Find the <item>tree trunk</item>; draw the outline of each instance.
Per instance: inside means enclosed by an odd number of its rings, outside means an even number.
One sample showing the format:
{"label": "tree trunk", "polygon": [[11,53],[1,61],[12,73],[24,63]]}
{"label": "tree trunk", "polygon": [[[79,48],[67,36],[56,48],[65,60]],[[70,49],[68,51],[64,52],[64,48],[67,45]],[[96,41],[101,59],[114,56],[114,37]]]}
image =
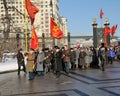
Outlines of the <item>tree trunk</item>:
{"label": "tree trunk", "polygon": [[4,28],[6,25],[6,28],[4,30],[4,38],[6,41],[9,37],[10,29],[10,18],[9,17],[7,4],[6,0],[3,0],[3,2],[5,10],[5,15],[4,22],[5,20],[4,25],[5,23]]}

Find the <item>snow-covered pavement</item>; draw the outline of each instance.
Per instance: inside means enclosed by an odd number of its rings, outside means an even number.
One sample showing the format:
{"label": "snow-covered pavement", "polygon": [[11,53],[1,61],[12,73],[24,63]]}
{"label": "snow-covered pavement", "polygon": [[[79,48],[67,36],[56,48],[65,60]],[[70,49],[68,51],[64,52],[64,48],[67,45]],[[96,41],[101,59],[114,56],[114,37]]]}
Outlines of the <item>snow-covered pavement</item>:
{"label": "snow-covered pavement", "polygon": [[18,66],[17,64],[17,60],[15,59],[12,60],[3,62],[0,62],[0,73],[5,72],[17,70]]}

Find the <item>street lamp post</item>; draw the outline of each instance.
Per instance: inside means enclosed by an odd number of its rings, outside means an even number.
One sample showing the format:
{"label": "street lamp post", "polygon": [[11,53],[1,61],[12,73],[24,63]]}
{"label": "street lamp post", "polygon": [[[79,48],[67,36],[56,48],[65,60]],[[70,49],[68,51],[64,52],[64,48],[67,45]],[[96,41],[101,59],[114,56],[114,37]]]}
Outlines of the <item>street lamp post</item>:
{"label": "street lamp post", "polygon": [[[50,1],[50,5],[52,9],[52,17],[54,20],[53,8],[53,4],[52,0]],[[53,38],[53,48],[55,45],[55,38]]]}
{"label": "street lamp post", "polygon": [[68,41],[68,47],[69,49],[71,45],[70,42],[70,33],[69,31],[67,35]]}
{"label": "street lamp post", "polygon": [[19,48],[19,43],[20,35],[17,31],[16,37],[17,43],[17,48]]}
{"label": "street lamp post", "polygon": [[44,50],[45,46],[45,35],[46,34],[42,33],[42,47]]}
{"label": "street lamp post", "polygon": [[93,29],[93,46],[96,48],[98,45],[97,32],[97,21],[95,17],[93,20],[93,25],[92,23]]}

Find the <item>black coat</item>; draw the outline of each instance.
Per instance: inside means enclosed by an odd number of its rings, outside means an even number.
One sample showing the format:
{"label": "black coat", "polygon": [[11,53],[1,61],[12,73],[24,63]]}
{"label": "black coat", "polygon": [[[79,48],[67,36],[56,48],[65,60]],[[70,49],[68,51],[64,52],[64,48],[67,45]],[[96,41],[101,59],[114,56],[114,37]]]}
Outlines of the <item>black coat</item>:
{"label": "black coat", "polygon": [[90,67],[95,68],[99,68],[98,64],[99,64],[98,56],[97,55],[96,49],[95,48],[91,51],[93,51],[92,61],[90,65]]}
{"label": "black coat", "polygon": [[60,51],[56,53],[54,53],[54,70],[57,71],[62,71],[62,61],[61,56],[62,58],[62,52]]}
{"label": "black coat", "polygon": [[24,61],[24,57],[22,53],[18,52],[17,54],[17,58],[18,66],[21,66],[25,64]]}
{"label": "black coat", "polygon": [[71,51],[70,60],[71,62],[75,62],[76,60],[76,52],[74,50],[72,53]]}

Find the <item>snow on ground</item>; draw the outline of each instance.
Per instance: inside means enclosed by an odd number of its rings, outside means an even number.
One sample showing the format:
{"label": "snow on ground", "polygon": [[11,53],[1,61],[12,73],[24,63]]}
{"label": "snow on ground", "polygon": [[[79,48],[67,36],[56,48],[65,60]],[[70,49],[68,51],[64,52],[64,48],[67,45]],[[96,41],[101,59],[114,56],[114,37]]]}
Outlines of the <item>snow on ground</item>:
{"label": "snow on ground", "polygon": [[11,59],[13,60],[7,60],[3,62],[0,62],[0,72],[11,71],[12,70],[16,70],[18,68],[17,61],[16,59]]}

